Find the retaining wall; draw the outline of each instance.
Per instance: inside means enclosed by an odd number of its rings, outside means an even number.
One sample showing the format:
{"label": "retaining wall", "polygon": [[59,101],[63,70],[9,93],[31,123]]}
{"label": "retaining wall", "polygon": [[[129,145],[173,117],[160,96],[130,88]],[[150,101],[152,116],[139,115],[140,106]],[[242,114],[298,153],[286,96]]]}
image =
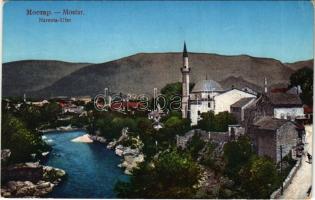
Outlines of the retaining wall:
{"label": "retaining wall", "polygon": [[[302,162],[302,158],[299,158],[297,161],[297,162],[293,168],[291,170],[289,174],[286,178],[283,183],[283,190],[284,190],[289,186],[297,171],[300,167]],[[280,187],[271,194],[270,199],[276,199],[280,197],[281,195],[281,187]]]}

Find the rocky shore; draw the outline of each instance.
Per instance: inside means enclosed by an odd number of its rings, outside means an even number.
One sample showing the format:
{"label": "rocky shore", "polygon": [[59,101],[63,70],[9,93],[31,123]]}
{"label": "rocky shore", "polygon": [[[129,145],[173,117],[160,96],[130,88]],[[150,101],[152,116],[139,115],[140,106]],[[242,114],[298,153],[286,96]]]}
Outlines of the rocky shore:
{"label": "rocky shore", "polygon": [[108,142],[104,137],[93,135],[88,135],[91,140],[105,144],[107,144],[107,149],[115,150],[115,154],[123,158],[122,163],[117,166],[124,169],[124,173],[128,175],[132,175],[132,170],[138,166],[138,164],[144,161],[144,156],[141,152],[143,145],[142,141],[137,137],[137,138],[132,137],[128,135],[128,128],[124,128],[121,132],[121,136],[117,139],[119,140],[114,139],[113,141]]}
{"label": "rocky shore", "polygon": [[92,135],[89,135],[89,138],[93,141],[105,144],[107,141],[104,137]]}
{"label": "rocky shore", "polygon": [[1,186],[1,197],[43,197],[52,191],[54,187],[60,183],[64,178],[66,176],[66,172],[64,170],[47,166],[40,165],[37,161],[36,163],[22,163],[11,165],[2,169],[1,168],[2,180],[3,184]]}
{"label": "rocky shore", "polygon": [[[122,129],[122,134],[118,140],[112,140],[114,141],[108,143],[107,148],[109,149],[113,149],[115,152],[115,154],[123,158],[123,159],[122,163],[117,166],[123,168],[124,168],[124,173],[128,175],[132,175],[132,170],[138,166],[138,164],[144,161],[144,156],[141,152],[142,146],[143,148],[143,144],[139,138],[135,138],[128,136],[128,129]],[[127,141],[133,145],[129,146],[124,145]]]}

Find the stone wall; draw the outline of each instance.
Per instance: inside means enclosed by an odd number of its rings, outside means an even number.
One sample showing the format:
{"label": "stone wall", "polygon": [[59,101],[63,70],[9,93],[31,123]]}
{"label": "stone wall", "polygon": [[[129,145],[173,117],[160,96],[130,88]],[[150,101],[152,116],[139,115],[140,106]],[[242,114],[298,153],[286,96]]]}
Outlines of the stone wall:
{"label": "stone wall", "polygon": [[[297,171],[300,167],[301,165],[302,159],[298,159],[297,163],[296,164],[291,170],[289,174],[286,178],[283,183],[283,190],[284,190],[289,186],[292,181],[292,180],[297,172]],[[281,185],[280,188],[279,188],[273,192],[270,196],[270,199],[276,199],[280,197],[281,195]]]}

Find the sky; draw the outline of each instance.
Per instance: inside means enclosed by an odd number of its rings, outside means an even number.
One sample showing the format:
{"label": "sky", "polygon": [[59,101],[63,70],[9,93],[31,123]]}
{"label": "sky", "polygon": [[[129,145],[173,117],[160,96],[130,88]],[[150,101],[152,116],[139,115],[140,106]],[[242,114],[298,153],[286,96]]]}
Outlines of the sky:
{"label": "sky", "polygon": [[[142,52],[146,53],[155,52],[181,52],[185,40],[189,52],[214,53],[224,55],[236,55],[245,54],[253,56],[274,58],[284,62],[292,62],[313,58],[313,7],[309,1],[198,1],[133,1],[48,1],[44,2],[34,1],[9,1],[4,4],[3,13],[3,62],[32,59],[41,60],[59,60],[73,62],[81,62],[100,63]],[[60,14],[54,14],[50,16],[42,16],[26,15],[27,9],[38,10],[62,11],[64,9],[83,10],[84,15],[78,16],[66,16],[71,19],[71,23],[40,23],[38,18],[57,18],[64,17]]]}

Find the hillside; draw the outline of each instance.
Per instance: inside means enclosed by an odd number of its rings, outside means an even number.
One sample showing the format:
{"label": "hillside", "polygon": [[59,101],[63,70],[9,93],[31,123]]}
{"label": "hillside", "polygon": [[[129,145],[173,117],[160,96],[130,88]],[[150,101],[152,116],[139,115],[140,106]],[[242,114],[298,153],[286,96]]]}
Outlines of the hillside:
{"label": "hillside", "polygon": [[[141,94],[145,93],[152,94],[154,87],[161,89],[165,84],[182,80],[181,79],[180,67],[182,66],[182,53],[141,53],[113,61],[100,64],[92,65],[82,68],[62,78],[51,86],[39,91],[34,94],[41,96],[60,95],[83,95],[87,94],[92,95],[102,92],[105,86],[114,92],[132,93]],[[195,82],[201,79],[209,78],[217,81],[221,81],[231,76],[238,77],[242,77],[241,81],[262,87],[264,82],[264,77],[267,77],[269,84],[287,83],[290,75],[295,71],[279,61],[274,59],[264,58],[257,58],[245,55],[235,56],[223,56],[214,54],[194,53],[190,53],[189,58],[191,70],[191,81]]]}
{"label": "hillside", "polygon": [[244,80],[242,76],[237,77],[233,76],[231,76],[223,80],[219,81],[222,87],[226,89],[234,87],[237,88],[241,89],[246,87],[250,88],[255,91],[257,92],[261,92],[263,91],[263,87],[258,86],[258,85],[251,83],[245,80]]}
{"label": "hillside", "polygon": [[20,96],[31,91],[42,89],[49,86],[57,81],[63,77],[68,75],[73,72],[79,69],[88,65],[84,63],[71,63],[58,61],[38,60],[26,60],[14,62],[4,63],[2,67],[2,84],[2,91],[4,96]]}
{"label": "hillside", "polygon": [[290,67],[291,69],[296,70],[300,69],[304,67],[312,68],[313,70],[313,60],[307,60],[305,61],[300,61],[292,63],[286,63],[286,66]]}

